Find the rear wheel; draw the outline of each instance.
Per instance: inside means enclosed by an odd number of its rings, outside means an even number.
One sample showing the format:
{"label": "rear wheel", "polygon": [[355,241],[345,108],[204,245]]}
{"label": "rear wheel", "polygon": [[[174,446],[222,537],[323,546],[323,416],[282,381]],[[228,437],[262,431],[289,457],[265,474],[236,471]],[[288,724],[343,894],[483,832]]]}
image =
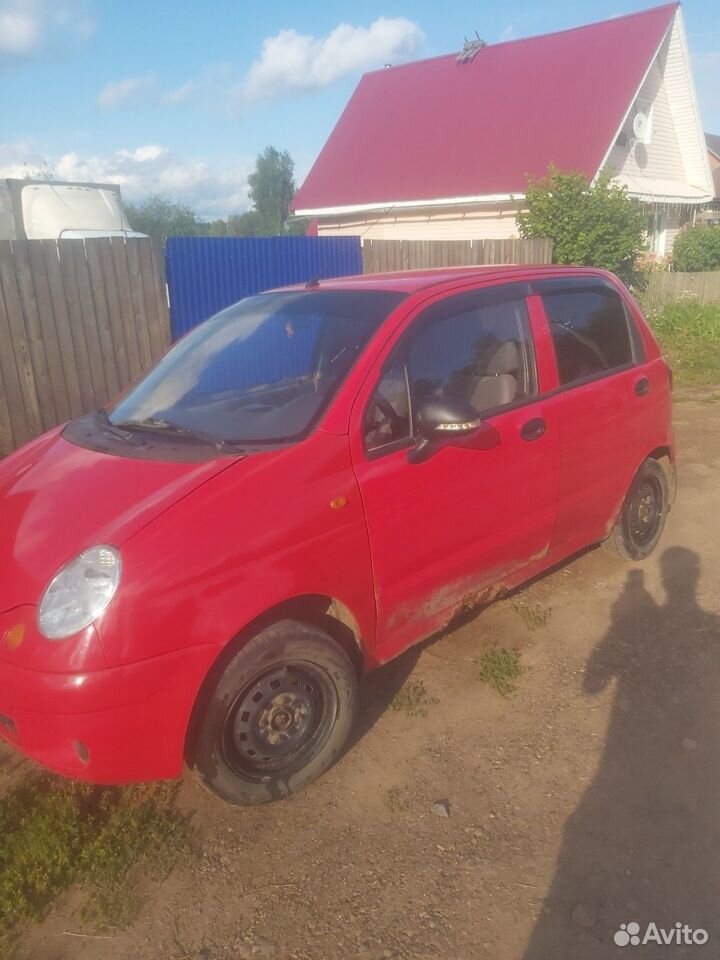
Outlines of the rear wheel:
{"label": "rear wheel", "polygon": [[284,798],[316,779],[336,761],[348,739],[357,708],[357,677],[351,661],[328,634],[300,622],[285,620],[263,630],[248,642],[229,662],[208,702],[197,740],[195,765],[206,784],[227,801],[238,804],[260,804]]}
{"label": "rear wheel", "polygon": [[607,547],[615,554],[626,560],[642,560],[651,554],[657,545],[663,532],[669,509],[670,501],[668,477],[661,463],[653,459],[647,459],[636,475],[625,499],[617,522],[610,536],[605,542]]}

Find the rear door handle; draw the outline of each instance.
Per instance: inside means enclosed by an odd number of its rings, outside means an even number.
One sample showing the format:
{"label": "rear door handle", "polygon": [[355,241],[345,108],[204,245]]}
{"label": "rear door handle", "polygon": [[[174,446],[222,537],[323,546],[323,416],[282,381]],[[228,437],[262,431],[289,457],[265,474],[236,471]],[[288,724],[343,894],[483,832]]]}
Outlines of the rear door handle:
{"label": "rear door handle", "polygon": [[545,433],[546,429],[546,423],[544,419],[540,417],[536,417],[526,422],[522,427],[520,433],[522,439],[526,441],[532,441],[540,439]]}
{"label": "rear door handle", "polygon": [[647,377],[644,377],[636,382],[634,389],[636,396],[643,396],[647,395],[650,389],[650,383]]}

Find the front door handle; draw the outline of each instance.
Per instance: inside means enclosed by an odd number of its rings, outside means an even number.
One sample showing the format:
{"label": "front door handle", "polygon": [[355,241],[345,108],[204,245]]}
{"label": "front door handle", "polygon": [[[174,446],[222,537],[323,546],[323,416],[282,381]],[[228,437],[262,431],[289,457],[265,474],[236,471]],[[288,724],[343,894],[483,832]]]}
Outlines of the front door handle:
{"label": "front door handle", "polygon": [[546,429],[546,423],[544,419],[540,417],[536,417],[526,422],[522,427],[520,433],[523,440],[528,441],[532,441],[540,439],[545,433]]}
{"label": "front door handle", "polygon": [[650,389],[650,383],[647,377],[643,377],[636,382],[634,389],[636,396],[643,396],[647,395]]}

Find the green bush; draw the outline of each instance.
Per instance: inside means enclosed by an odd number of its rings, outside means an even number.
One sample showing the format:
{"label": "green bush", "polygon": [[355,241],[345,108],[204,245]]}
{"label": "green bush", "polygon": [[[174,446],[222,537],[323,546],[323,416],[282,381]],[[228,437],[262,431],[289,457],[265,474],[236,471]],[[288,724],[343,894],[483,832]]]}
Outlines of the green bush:
{"label": "green bush", "polygon": [[540,180],[530,179],[526,193],[527,211],[519,214],[517,219],[521,236],[528,238],[550,238],[553,243],[553,260],[557,263],[600,267],[614,272],[628,279],[632,277],[636,258],[645,245],[645,216],[639,203],[622,187],[612,182],[608,174],[603,174],[590,187],[583,175],[572,172],[562,172],[551,166],[546,177]]}
{"label": "green bush", "polygon": [[699,272],[715,270],[720,270],[720,226],[696,226],[688,229],[680,233],[674,241],[672,259],[675,269],[682,272]]}

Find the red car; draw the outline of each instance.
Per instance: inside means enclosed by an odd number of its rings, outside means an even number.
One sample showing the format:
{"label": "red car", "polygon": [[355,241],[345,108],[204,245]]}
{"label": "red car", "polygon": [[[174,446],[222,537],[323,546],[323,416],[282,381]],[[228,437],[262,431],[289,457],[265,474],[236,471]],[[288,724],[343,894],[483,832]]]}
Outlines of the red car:
{"label": "red car", "polygon": [[637,304],[614,275],[585,268],[493,267],[346,278],[272,292],[241,301],[194,329],[112,406],[53,430],[0,462],[0,735],[29,756],[66,776],[104,784],[179,776],[186,758],[218,794],[234,803],[255,804],[282,798],[321,775],[342,752],[356,714],[358,677],[447,625],[460,609],[486,602],[583,548],[605,540],[625,559],[640,560],[656,548],[674,493],[670,371]]}

